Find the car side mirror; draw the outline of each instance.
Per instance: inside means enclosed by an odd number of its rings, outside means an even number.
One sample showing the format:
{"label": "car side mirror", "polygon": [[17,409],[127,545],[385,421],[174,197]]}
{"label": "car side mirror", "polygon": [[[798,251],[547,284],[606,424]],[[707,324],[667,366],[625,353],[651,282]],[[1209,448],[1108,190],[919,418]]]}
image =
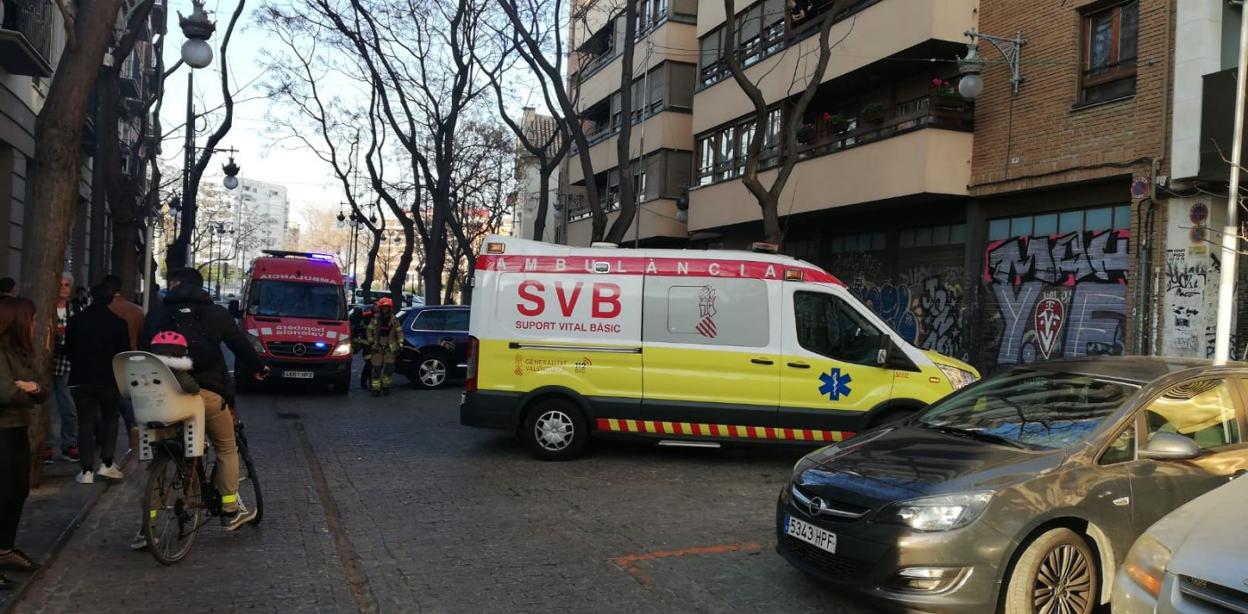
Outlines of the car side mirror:
{"label": "car side mirror", "polygon": [[1201,456],[1201,448],[1192,440],[1179,434],[1160,432],[1153,435],[1146,446],[1139,453],[1140,459],[1163,460],[1189,460]]}
{"label": "car side mirror", "polygon": [[228,309],[231,315],[235,318],[242,318],[243,316],[238,299],[234,299],[229,301],[228,305]]}

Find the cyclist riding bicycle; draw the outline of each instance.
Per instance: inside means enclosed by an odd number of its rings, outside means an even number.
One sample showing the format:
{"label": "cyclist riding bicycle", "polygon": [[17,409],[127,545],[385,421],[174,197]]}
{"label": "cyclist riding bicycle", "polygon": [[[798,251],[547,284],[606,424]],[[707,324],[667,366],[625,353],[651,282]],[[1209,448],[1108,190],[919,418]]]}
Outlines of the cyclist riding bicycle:
{"label": "cyclist riding bicycle", "polygon": [[203,276],[195,268],[184,268],[173,272],[168,276],[169,289],[161,305],[150,312],[146,319],[142,350],[151,351],[150,340],[161,331],[175,331],[185,338],[192,367],[189,374],[200,387],[199,393],[205,404],[206,434],[216,453],[219,470],[216,476],[216,486],[221,495],[222,523],[226,531],[233,531],[253,520],[257,512],[248,509],[239,496],[239,463],[232,410],[235,406],[234,389],[221,347],[222,342],[233,352],[236,362],[241,362],[262,381],[268,374],[269,368],[263,365],[249,339],[226,309],[214,303],[211,297],[203,288]]}

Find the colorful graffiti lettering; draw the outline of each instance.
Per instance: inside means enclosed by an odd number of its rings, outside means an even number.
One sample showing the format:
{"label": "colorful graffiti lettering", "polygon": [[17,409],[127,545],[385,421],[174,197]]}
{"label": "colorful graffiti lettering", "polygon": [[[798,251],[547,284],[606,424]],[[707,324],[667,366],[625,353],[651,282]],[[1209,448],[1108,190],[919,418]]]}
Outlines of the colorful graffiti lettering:
{"label": "colorful graffiti lettering", "polygon": [[963,269],[956,267],[914,267],[887,281],[875,283],[859,276],[850,287],[851,291],[902,337],[920,347],[961,359],[969,359],[963,339],[966,311]]}
{"label": "colorful graffiti lettering", "polygon": [[1046,237],[1020,237],[990,242],[986,247],[982,280],[989,292],[986,324],[989,342],[987,362],[1002,366],[1060,357],[1068,358],[1106,354],[1119,355],[1124,352],[1124,326],[1126,315],[1130,231],[1119,230]]}

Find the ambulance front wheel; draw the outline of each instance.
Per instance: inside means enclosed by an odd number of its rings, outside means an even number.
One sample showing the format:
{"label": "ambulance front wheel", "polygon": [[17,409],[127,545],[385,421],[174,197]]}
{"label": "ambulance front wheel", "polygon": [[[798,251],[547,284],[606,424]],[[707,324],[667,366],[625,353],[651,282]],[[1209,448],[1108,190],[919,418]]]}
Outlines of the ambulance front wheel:
{"label": "ambulance front wheel", "polygon": [[520,437],[538,459],[550,461],[561,461],[574,459],[583,453],[589,438],[588,424],[582,413],[575,404],[565,399],[553,398],[537,401],[529,412]]}

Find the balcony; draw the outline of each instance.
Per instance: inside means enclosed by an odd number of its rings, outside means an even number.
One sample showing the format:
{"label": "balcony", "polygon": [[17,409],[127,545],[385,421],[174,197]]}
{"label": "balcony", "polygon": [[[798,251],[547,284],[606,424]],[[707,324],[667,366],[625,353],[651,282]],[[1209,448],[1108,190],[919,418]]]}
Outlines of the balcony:
{"label": "balcony", "polygon": [[[1201,133],[1199,151],[1199,179],[1221,182],[1228,182],[1232,144],[1232,134],[1234,127],[1234,112],[1236,67],[1218,72],[1204,75],[1201,109]],[[1248,145],[1248,138],[1244,138],[1244,143]]]}
{"label": "balcony", "polygon": [[137,50],[129,55],[119,68],[119,86],[121,95],[126,98],[141,98],[144,80],[143,75],[142,64]]}
{"label": "balcony", "polygon": [[[975,26],[975,0],[943,0],[939,2],[916,2],[909,0],[864,1],[848,5],[849,14],[831,27],[830,40],[839,41],[820,80],[825,83],[859,73],[873,74],[891,65],[919,66],[928,58],[953,58],[965,52],[967,40],[963,32]],[[760,24],[759,33],[742,44],[746,76],[758,85],[769,105],[788,98],[793,94],[794,75],[804,75],[818,55],[818,37],[813,35],[808,21],[793,26],[785,18],[775,21],[763,0],[763,15],[753,24]],[[753,106],[722,63],[722,3],[711,2],[701,5],[708,9],[698,15],[701,53],[699,88],[695,95],[695,132],[701,132],[749,112]],[[703,14],[715,10],[718,4],[720,15],[707,16],[708,26],[703,25]],[[755,35],[752,29],[744,34]]]}
{"label": "balcony", "polygon": [[[655,112],[643,122],[634,122],[630,135],[630,151],[635,153],[640,151],[644,133],[646,154],[662,149],[683,151],[687,152],[692,150],[692,117],[689,113]],[[598,172],[615,167],[619,164],[618,151],[618,131],[603,127],[597,132],[588,136],[590,144],[590,156],[593,167]],[[584,177],[576,152],[572,151],[568,172],[569,184],[582,184]]]}
{"label": "balcony", "polygon": [[[797,162],[780,198],[788,215],[823,210],[857,204],[905,198],[924,198],[933,195],[965,196],[970,178],[973,135],[957,117],[946,118],[940,113],[916,112],[899,114],[875,127],[855,128],[839,134],[825,134],[803,145],[798,154],[803,158]],[[737,177],[690,190],[689,231],[694,232],[760,220],[760,212],[756,201]],[[774,180],[776,169],[759,172],[760,179],[766,187]],[[952,130],[940,127],[946,122],[955,122],[960,128]]]}
{"label": "balcony", "polygon": [[[636,218],[625,235],[622,245],[631,246],[632,240],[637,239],[651,245],[675,245],[684,241],[688,236],[685,224],[676,220],[677,208],[675,199],[660,199],[639,204],[640,229],[638,228]],[[591,243],[592,233],[592,219],[588,213],[588,208],[584,207],[576,218],[570,218],[567,227],[566,244],[576,246],[587,246]],[[618,215],[618,206],[609,207],[607,228],[611,227]]]}
{"label": "balcony", "polygon": [[4,14],[0,23],[0,67],[9,73],[34,77],[48,77],[52,75],[52,67],[50,63],[50,53],[52,18],[52,6],[49,0],[13,0],[4,3]]}

